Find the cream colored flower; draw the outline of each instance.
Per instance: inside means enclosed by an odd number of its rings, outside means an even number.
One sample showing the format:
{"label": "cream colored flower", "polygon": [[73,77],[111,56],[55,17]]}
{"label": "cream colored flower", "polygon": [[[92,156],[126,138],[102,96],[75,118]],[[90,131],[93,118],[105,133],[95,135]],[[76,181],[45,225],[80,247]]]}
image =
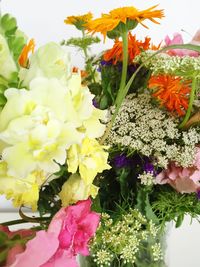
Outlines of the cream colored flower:
{"label": "cream colored flower", "polygon": [[81,178],[79,174],[75,173],[76,174],[72,174],[67,181],[63,184],[61,192],[59,194],[60,197],[62,202],[62,206],[67,206],[70,204],[76,203],[76,202],[80,200],[84,200],[88,199],[89,196],[91,196],[94,198],[95,198],[98,192],[98,187],[92,184],[88,184],[87,186]]}
{"label": "cream colored flower", "polygon": [[66,89],[58,80],[54,79],[37,78],[30,83],[30,91],[22,89],[8,89],[5,94],[8,100],[0,115],[0,136],[3,160],[7,161],[8,167],[8,175],[25,178],[31,172],[38,170],[44,170],[45,172],[52,173],[57,172],[60,168],[58,164],[64,164],[66,160],[66,150],[73,144],[80,143],[84,135],[75,129],[80,126],[67,120],[68,115],[71,111],[66,104],[71,96],[66,93]]}
{"label": "cream colored flower", "polygon": [[90,138],[98,138],[102,136],[105,130],[105,124],[100,123],[100,120],[104,120],[106,119],[107,111],[105,110],[100,110],[94,107],[92,100],[93,100],[94,96],[90,92],[88,88],[88,87],[82,85],[81,82],[81,78],[79,74],[73,74],[71,78],[69,79],[67,87],[70,94],[72,98],[67,100],[71,101],[66,104],[70,107],[71,112],[68,117],[68,120],[72,122],[76,122],[79,126],[79,130],[83,133]]}
{"label": "cream colored flower", "polygon": [[56,78],[60,80],[64,83],[66,83],[71,74],[71,63],[70,59],[69,54],[64,48],[59,45],[55,43],[51,42],[39,48],[30,58],[30,65],[29,69],[23,69],[23,67],[20,71],[20,79],[22,80],[22,84],[25,86],[29,86],[29,85],[31,81],[32,80],[37,77]]}
{"label": "cream colored flower", "polygon": [[3,36],[4,35],[0,34],[0,75],[1,75],[7,79],[9,80],[11,76],[12,73],[17,71],[17,68],[15,63],[11,54],[6,40]]}
{"label": "cream colored flower", "polygon": [[4,194],[5,195],[7,199],[11,199],[13,202],[14,207],[19,207],[22,205],[33,207],[32,208],[33,211],[37,210],[37,202],[39,198],[39,191],[40,187],[45,180],[46,178],[43,171],[36,171],[31,173],[24,179],[18,177],[10,176],[7,173],[7,166],[6,162],[1,161],[3,162],[0,162],[0,194]]}
{"label": "cream colored flower", "polygon": [[67,157],[68,171],[72,173],[75,173],[79,167],[79,172],[82,178],[86,185],[92,184],[93,181],[98,172],[99,173],[100,173],[104,170],[112,168],[108,164],[107,162],[108,158],[108,152],[105,152],[105,147],[101,146],[95,139],[90,139],[86,137],[82,142],[80,145],[72,145],[68,151]]}

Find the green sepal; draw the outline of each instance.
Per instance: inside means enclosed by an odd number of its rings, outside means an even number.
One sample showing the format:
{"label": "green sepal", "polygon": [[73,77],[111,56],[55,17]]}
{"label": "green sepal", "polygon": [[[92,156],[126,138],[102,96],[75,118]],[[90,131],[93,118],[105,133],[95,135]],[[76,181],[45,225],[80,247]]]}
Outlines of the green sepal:
{"label": "green sepal", "polygon": [[138,24],[139,23],[135,20],[129,20],[128,18],[125,25],[123,22],[121,22],[112,30],[107,32],[107,37],[111,39],[116,39],[120,37],[121,37],[125,30],[127,32],[134,29]]}
{"label": "green sepal", "polygon": [[2,232],[0,232],[0,248],[4,246],[5,246],[5,244],[8,239],[8,237],[6,233]]}

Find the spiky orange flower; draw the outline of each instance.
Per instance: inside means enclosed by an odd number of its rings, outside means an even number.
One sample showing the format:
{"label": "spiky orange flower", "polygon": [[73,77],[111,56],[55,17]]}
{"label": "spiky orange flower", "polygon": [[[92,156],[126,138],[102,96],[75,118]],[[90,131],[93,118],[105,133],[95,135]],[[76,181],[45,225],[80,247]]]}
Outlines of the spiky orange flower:
{"label": "spiky orange flower", "polygon": [[82,27],[87,23],[90,22],[93,16],[91,12],[81,15],[73,16],[69,16],[64,20],[65,24],[68,24],[76,26],[77,28]]}
{"label": "spiky orange flower", "polygon": [[178,77],[167,75],[161,75],[157,76],[152,76],[149,81],[149,88],[156,90],[154,91],[156,92],[151,95],[156,98],[160,101],[161,105],[165,106],[170,112],[176,112],[179,116],[183,116],[188,107],[189,96],[191,89],[191,81],[187,80],[188,81],[184,81],[179,77]]}
{"label": "spiky orange flower", "polygon": [[159,24],[160,23],[154,19],[157,18],[161,19],[164,15],[163,10],[155,10],[155,8],[159,5],[155,5],[145,10],[141,10],[141,11],[136,8],[132,6],[130,7],[125,7],[114,9],[109,12],[109,14],[102,14],[102,17],[90,21],[86,26],[89,32],[93,33],[98,32],[102,33],[105,39],[107,32],[111,31],[117,27],[120,22],[126,24],[127,20],[133,20],[141,24],[145,27],[148,28],[147,26],[143,24],[143,21],[147,19],[155,23]]}
{"label": "spiky orange flower", "polygon": [[25,68],[27,67],[28,63],[28,56],[31,51],[33,54],[35,46],[35,42],[34,39],[31,39],[23,48],[18,60],[19,65]]}
{"label": "spiky orange flower", "polygon": [[[132,63],[135,57],[141,53],[141,51],[150,49],[150,42],[151,38],[147,37],[145,37],[145,41],[143,42],[136,39],[136,35],[133,36],[131,33],[129,33],[128,38],[128,49],[129,63]],[[106,61],[111,61],[112,59],[113,64],[117,64],[115,63],[120,62],[123,60],[123,45],[122,41],[116,40],[115,39],[115,43],[113,47],[105,52],[103,59]]]}

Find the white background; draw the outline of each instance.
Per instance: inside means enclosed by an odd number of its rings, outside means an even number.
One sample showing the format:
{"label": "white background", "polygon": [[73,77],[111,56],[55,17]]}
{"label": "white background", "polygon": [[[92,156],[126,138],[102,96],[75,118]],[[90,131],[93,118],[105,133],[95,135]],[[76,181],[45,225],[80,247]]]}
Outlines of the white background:
{"label": "white background", "polygon": [[[47,42],[54,41],[59,42],[70,37],[79,35],[72,26],[63,23],[66,16],[82,14],[91,11],[97,18],[102,12],[106,13],[113,8],[133,5],[140,9],[145,9],[156,4],[160,4],[159,7],[165,9],[165,18],[161,20],[161,25],[157,25],[147,21],[149,31],[141,26],[137,27],[136,31],[138,38],[142,38],[147,35],[151,37],[153,42],[157,45],[168,33],[171,37],[174,32],[181,32],[182,29],[186,31],[183,35],[185,42],[189,42],[197,30],[200,26],[200,0],[160,0],[159,2],[155,0],[102,0],[45,0],[1,0],[1,10],[3,14],[8,12],[17,18],[19,27],[26,33],[29,38],[34,38],[38,47]],[[184,222],[183,226],[179,229],[172,228],[169,235],[168,244],[168,253],[169,267],[200,267],[199,247],[200,233],[200,226],[196,221],[191,225],[188,217]],[[83,62],[82,56],[73,50],[72,58],[74,65],[82,66]],[[93,51],[97,53],[104,49],[112,46],[112,42],[107,40],[105,44],[102,43],[94,47]],[[1,199],[1,221],[7,220],[7,216],[2,210],[11,207],[5,200]]]}

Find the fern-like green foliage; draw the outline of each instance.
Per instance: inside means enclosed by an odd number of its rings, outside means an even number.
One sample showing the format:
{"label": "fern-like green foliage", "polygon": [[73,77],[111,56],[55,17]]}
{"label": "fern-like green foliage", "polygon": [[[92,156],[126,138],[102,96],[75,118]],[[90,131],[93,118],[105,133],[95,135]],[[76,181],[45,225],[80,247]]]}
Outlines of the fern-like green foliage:
{"label": "fern-like green foliage", "polygon": [[151,203],[152,207],[152,209],[157,216],[158,220],[159,218],[160,223],[164,225],[165,223],[171,221],[175,221],[176,223],[176,227],[179,227],[182,223],[185,215],[188,215],[192,217],[190,218],[196,218],[197,220],[200,213],[200,200],[198,200],[197,196],[195,193],[187,194],[182,194],[177,192],[172,188],[169,186],[165,185],[164,187],[162,186],[158,186],[157,189],[152,196],[153,199]]}
{"label": "fern-like green foliage", "polygon": [[95,37],[87,35],[83,37],[71,38],[66,41],[65,40],[63,44],[76,47],[83,50],[88,48],[92,45],[100,42],[100,39],[97,37]]}

